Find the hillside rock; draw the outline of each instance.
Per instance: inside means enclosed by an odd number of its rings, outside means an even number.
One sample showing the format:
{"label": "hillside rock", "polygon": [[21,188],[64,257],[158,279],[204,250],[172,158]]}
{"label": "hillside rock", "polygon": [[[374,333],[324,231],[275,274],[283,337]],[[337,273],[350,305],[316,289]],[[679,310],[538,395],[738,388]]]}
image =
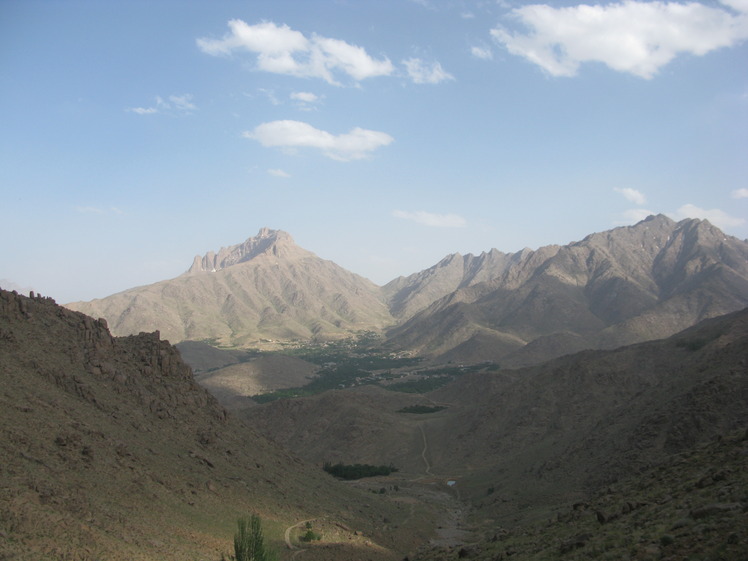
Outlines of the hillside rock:
{"label": "hillside rock", "polygon": [[215,272],[240,263],[245,262],[264,254],[272,258],[289,258],[297,257],[305,252],[295,245],[289,233],[262,228],[255,237],[251,237],[244,242],[227,248],[221,248],[217,254],[212,251],[201,257],[196,256],[187,274],[196,274],[206,272]]}

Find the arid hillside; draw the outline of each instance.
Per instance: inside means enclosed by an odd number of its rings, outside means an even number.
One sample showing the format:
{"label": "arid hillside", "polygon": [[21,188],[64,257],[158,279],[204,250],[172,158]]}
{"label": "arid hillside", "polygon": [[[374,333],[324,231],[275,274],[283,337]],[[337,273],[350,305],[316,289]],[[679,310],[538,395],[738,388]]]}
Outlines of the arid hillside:
{"label": "arid hillside", "polygon": [[[413,477],[418,474],[442,482],[455,481],[454,491],[474,509],[473,523],[482,526],[481,520],[493,520],[488,526],[509,528],[555,515],[573,503],[590,500],[611,484],[667,464],[680,454],[691,454],[716,439],[748,428],[748,309],[703,322],[667,339],[632,345],[609,351],[584,351],[529,368],[466,374],[450,384],[425,395],[402,394],[371,386],[330,392],[310,398],[277,401],[245,410],[243,415],[264,434],[311,461],[344,459],[349,462],[370,462],[377,458],[400,466]],[[720,468],[702,454],[699,459],[704,472]],[[407,413],[406,406],[425,405],[424,414]],[[741,504],[748,509],[748,495]]]}
{"label": "arid hillside", "polygon": [[59,307],[52,299],[0,291],[0,482],[0,558],[20,561],[85,560],[138,561],[187,560],[217,561],[232,552],[232,539],[238,517],[253,513],[261,515],[268,538],[286,560],[294,553],[283,542],[287,534],[297,547],[298,524],[310,519],[324,538],[307,558],[394,560],[427,539],[433,530],[433,511],[425,505],[416,521],[402,505],[346,485],[272,443],[230,415],[193,378],[193,374],[174,347],[155,333],[117,338],[110,335],[105,322]]}

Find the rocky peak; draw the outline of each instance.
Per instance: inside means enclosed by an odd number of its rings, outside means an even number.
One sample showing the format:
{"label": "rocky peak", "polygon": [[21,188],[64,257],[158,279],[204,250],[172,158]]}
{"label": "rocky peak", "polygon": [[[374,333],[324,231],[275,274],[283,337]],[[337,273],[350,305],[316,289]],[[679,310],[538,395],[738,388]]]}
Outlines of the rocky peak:
{"label": "rocky peak", "polygon": [[218,253],[210,251],[203,256],[196,255],[187,274],[195,274],[207,272],[216,272],[236,264],[248,261],[262,255],[267,255],[277,257],[286,257],[299,251],[299,249],[290,235],[282,230],[275,230],[264,227],[259,230],[257,235],[249,238],[240,244],[221,248]]}

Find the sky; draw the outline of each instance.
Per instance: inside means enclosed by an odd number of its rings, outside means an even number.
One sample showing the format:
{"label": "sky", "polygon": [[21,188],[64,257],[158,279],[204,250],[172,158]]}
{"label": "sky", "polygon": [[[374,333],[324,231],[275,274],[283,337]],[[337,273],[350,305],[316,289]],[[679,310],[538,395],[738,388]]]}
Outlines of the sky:
{"label": "sky", "polygon": [[428,268],[450,253],[477,254],[495,248],[505,252],[577,241],[591,233],[631,224],[658,212],[676,219],[705,218],[730,235],[748,239],[748,0],[575,2],[534,3],[508,0],[130,0],[0,0],[0,260],[0,287],[31,288],[62,303],[96,298],[181,275],[195,256],[243,242],[264,227],[285,230],[302,247],[378,284]]}

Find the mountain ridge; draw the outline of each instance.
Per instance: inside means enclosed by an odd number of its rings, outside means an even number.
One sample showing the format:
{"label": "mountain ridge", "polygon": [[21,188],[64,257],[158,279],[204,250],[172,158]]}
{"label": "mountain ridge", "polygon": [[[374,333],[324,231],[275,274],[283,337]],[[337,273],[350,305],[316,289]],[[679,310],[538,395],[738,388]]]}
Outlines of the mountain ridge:
{"label": "mountain ridge", "polygon": [[588,235],[580,241],[506,253],[493,249],[478,255],[450,254],[428,269],[392,281],[381,287],[296,245],[287,232],[265,228],[247,241],[196,257],[191,267],[182,276],[86,303],[71,303],[68,307],[108,320],[115,335],[158,329],[171,341],[202,340],[235,347],[260,347],[284,342],[319,341],[355,336],[364,330],[383,333],[388,349],[420,355],[436,361],[480,362],[490,359],[519,367],[585,348],[608,348],[668,335],[704,319],[748,306],[748,243],[724,234],[707,221],[688,219],[678,222],[659,214],[638,223]]}
{"label": "mountain ridge", "polygon": [[[542,338],[563,336],[568,340],[576,339],[574,350],[585,348],[608,348],[669,335],[705,319],[748,306],[748,243],[726,235],[706,221],[691,219],[676,223],[666,216],[651,216],[638,224],[589,235],[580,241],[564,246],[551,246],[519,253],[503,261],[507,266],[490,280],[467,285],[448,293],[387,332],[393,349],[408,349],[417,354],[436,356],[442,360],[479,361],[484,360],[505,361],[516,366],[554,358],[553,344],[544,346],[548,352],[540,352]],[[508,349],[500,343],[508,337],[518,338],[516,349]],[[417,286],[407,286],[409,294],[418,294]],[[411,277],[413,283],[420,283],[420,273]],[[461,347],[471,347],[470,352],[461,352]]]}

